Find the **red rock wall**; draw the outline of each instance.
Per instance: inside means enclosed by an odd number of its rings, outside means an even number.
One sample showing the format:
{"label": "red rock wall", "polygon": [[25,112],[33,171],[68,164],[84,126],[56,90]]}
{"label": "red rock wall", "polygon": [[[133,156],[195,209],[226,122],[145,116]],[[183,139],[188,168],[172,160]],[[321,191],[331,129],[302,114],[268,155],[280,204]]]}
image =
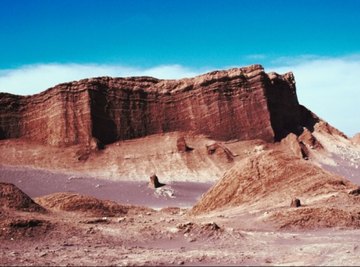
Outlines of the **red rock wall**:
{"label": "red rock wall", "polygon": [[17,138],[21,136],[20,127],[19,128],[21,118],[22,118],[21,114],[22,108],[22,101],[23,97],[9,94],[5,93],[0,93],[0,139]]}
{"label": "red rock wall", "polygon": [[105,143],[144,136],[151,134],[175,131],[192,131],[196,133],[207,135],[215,139],[225,140],[234,139],[250,139],[259,138],[272,142],[274,135],[271,126],[266,97],[264,93],[263,79],[267,76],[260,67],[242,69],[237,69],[232,72],[216,72],[189,79],[177,81],[163,81],[145,77],[119,80],[115,82],[111,79],[96,80],[97,84],[90,89],[92,108],[93,135]]}
{"label": "red rock wall", "polygon": [[36,95],[23,97],[13,96],[9,95],[13,99],[11,103],[5,103],[5,100],[10,98],[0,94],[1,107],[0,112],[0,130],[3,134],[3,139],[8,138],[16,138],[21,137],[46,144],[57,145],[69,145],[81,143],[88,143],[91,137],[90,132],[91,129],[89,95],[87,89],[62,85]]}
{"label": "red rock wall", "polygon": [[266,74],[260,64],[248,67],[212,72],[192,78],[177,80],[159,80],[151,77],[117,78],[106,77],[87,79],[76,82],[61,84],[40,94],[27,97],[14,96],[7,94],[0,94],[0,138],[10,138],[23,137],[49,144],[56,145],[87,144],[93,136],[106,144],[116,141],[140,137],[152,134],[176,131],[192,131],[199,134],[205,134],[212,138],[222,140],[238,139],[242,140],[259,138],[267,141],[271,141],[299,128],[301,121],[293,76],[289,74],[284,75]]}

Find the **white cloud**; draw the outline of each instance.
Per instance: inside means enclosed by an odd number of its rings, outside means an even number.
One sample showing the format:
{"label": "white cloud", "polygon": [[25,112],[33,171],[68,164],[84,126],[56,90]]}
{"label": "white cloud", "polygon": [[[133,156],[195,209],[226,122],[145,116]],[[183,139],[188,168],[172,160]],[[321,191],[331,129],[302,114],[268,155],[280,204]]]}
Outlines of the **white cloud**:
{"label": "white cloud", "polygon": [[138,76],[151,76],[166,79],[174,79],[194,76],[200,73],[199,71],[195,71],[180,65],[163,65],[145,69],[115,65],[83,64],[38,64],[34,65],[29,65],[14,69],[0,71],[0,92],[7,92],[15,94],[26,95],[37,93],[60,83],[92,77],[107,76],[117,77]]}
{"label": "white cloud", "polygon": [[357,55],[334,58],[327,57],[305,56],[294,58],[284,58],[277,61],[275,66],[267,70],[282,73],[290,71],[294,72],[297,88],[297,92],[300,103],[304,105],[325,120],[350,136],[360,131],[360,87],[359,83],[360,65],[360,56]]}

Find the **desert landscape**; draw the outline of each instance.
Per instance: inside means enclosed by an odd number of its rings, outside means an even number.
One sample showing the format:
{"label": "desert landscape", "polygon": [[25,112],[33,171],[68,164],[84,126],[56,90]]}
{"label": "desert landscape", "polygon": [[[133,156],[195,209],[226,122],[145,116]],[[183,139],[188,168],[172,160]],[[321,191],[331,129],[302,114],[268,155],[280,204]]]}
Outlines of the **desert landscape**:
{"label": "desert landscape", "polygon": [[183,265],[286,265],[359,265],[360,238],[360,133],[350,138],[298,102],[294,73],[277,74],[273,72],[267,73],[260,64],[244,67],[215,71],[190,78],[171,80],[142,77],[115,78],[107,77],[92,78],[60,84],[41,93],[28,96],[0,93],[0,265],[112,265],[116,266]]}

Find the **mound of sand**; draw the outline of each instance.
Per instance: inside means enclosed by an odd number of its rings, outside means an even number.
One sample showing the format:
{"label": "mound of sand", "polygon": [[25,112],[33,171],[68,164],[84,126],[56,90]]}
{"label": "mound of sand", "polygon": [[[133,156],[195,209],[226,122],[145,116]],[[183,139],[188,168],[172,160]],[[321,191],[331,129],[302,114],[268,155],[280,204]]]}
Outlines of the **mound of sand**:
{"label": "mound of sand", "polygon": [[42,238],[44,235],[49,233],[54,226],[50,221],[41,218],[46,215],[46,209],[36,203],[26,194],[13,184],[0,182],[0,189],[0,240],[19,240],[25,238]]}
{"label": "mound of sand", "polygon": [[342,191],[327,198],[323,198],[322,200],[312,204],[303,206],[300,208],[284,208],[268,212],[268,217],[264,220],[274,224],[279,229],[310,229],[334,227],[347,228],[360,228],[360,196],[355,194],[350,193],[357,190],[351,190],[349,191]]}
{"label": "mound of sand", "polygon": [[0,208],[3,209],[8,209],[21,211],[34,212],[45,212],[45,209],[36,203],[27,195],[17,187],[14,185],[10,183],[6,183],[0,182]]}
{"label": "mound of sand", "polygon": [[312,164],[280,150],[270,150],[250,157],[241,161],[228,171],[224,175],[200,200],[193,208],[191,214],[198,214],[229,207],[242,206],[248,205],[255,209],[270,209],[276,207],[289,207],[292,197],[298,197],[303,202],[309,203],[328,195],[335,194],[339,192],[346,192],[357,187],[350,182],[338,176],[331,174]]}
{"label": "mound of sand", "polygon": [[356,228],[360,228],[360,215],[358,211],[351,211],[345,210],[341,208],[327,207],[305,207],[303,208],[293,209],[274,212],[269,218],[268,221],[272,222],[276,225],[281,229],[311,229],[322,228],[335,227]]}
{"label": "mound of sand", "polygon": [[56,193],[41,197],[37,198],[36,197],[36,201],[46,208],[54,210],[58,210],[76,212],[82,212],[92,216],[120,216],[126,214],[130,212],[142,212],[152,210],[148,208],[128,205],[123,205],[113,201],[105,200],[101,200],[94,197],[73,193]]}

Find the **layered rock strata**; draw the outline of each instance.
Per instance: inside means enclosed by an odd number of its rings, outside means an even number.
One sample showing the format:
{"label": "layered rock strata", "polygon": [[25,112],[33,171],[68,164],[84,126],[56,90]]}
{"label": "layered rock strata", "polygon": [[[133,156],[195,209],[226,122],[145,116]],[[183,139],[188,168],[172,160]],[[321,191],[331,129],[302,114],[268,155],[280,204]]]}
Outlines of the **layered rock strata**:
{"label": "layered rock strata", "polygon": [[295,82],[292,73],[281,75],[274,73],[266,74],[261,65],[253,65],[248,67],[231,69],[226,71],[216,71],[195,77],[178,80],[161,80],[149,77],[112,78],[106,77],[87,79],[58,85],[39,94],[28,96],[18,96],[0,93],[0,139],[22,137],[48,144],[61,146],[79,144],[90,144],[94,137],[102,143],[107,144],[117,141],[141,137],[148,135],[177,131],[189,131],[219,140],[227,140],[236,139],[240,140],[259,139],[272,142],[282,138],[292,131],[297,134],[308,124],[314,124],[312,114],[299,104],[296,93]]}

